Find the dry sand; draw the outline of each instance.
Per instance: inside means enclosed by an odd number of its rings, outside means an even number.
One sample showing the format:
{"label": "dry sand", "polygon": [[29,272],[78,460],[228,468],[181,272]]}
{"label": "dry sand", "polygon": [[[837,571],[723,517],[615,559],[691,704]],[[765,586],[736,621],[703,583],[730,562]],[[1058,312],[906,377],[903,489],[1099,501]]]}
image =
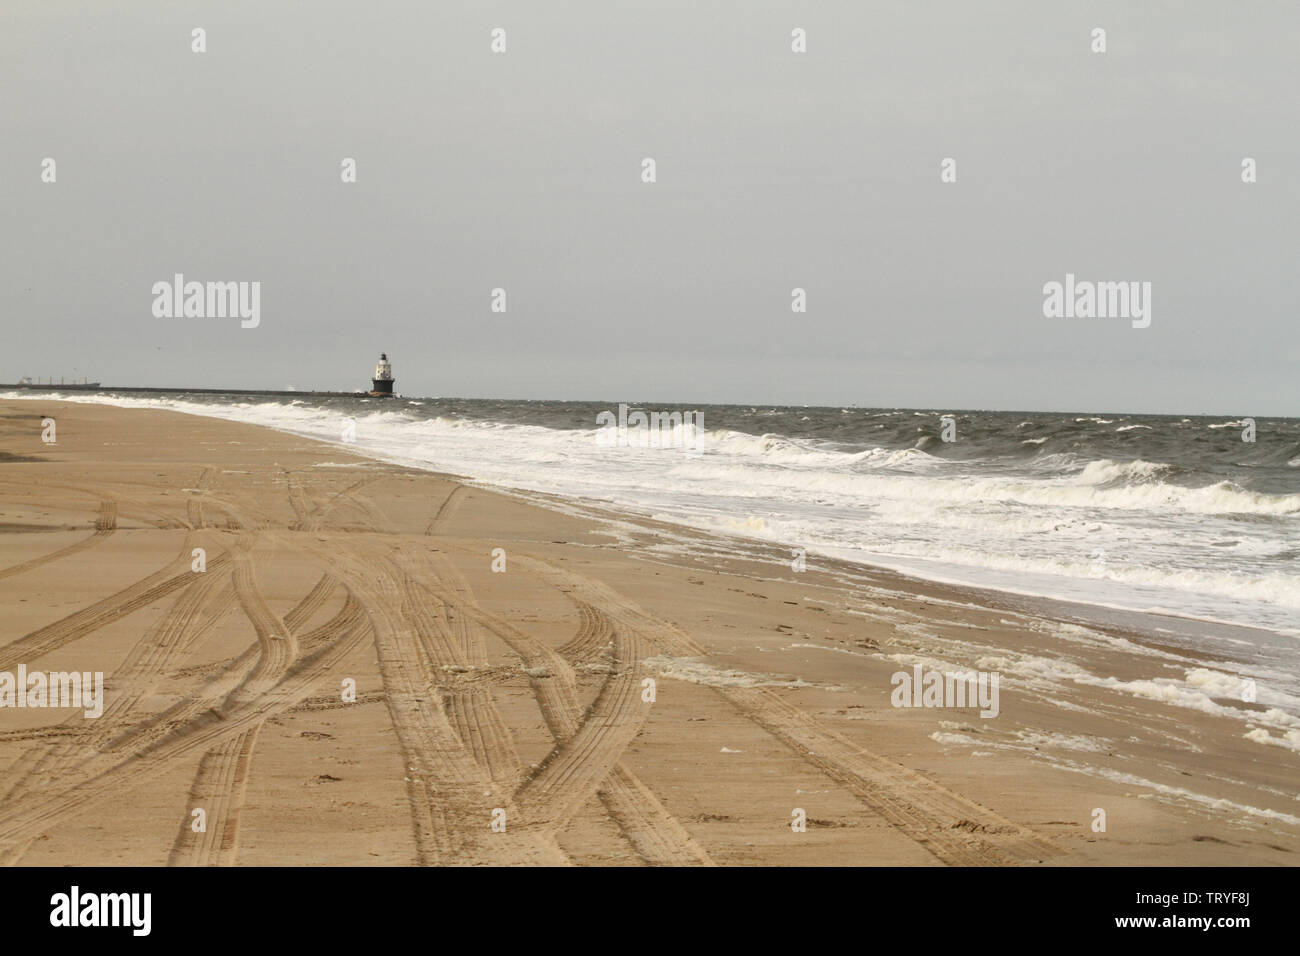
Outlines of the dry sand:
{"label": "dry sand", "polygon": [[[21,865],[538,864],[1000,865],[1293,864],[1300,849],[1300,753],[1247,738],[1250,704],[1215,698],[1225,716],[1142,696],[1144,685],[1096,686],[1092,679],[1180,679],[1204,662],[1132,633],[1064,626],[1030,606],[813,558],[796,574],[788,550],[604,514],[594,507],[540,504],[353,455],[349,450],[246,425],[171,413],[39,400],[0,400],[0,671],[103,671],[107,706],[98,720],[69,709],[0,709],[0,861]],[[1000,711],[891,707],[891,674],[918,664],[1000,671]],[[57,419],[57,445],[41,443],[41,417]],[[206,571],[192,571],[194,548],[205,549]]]}

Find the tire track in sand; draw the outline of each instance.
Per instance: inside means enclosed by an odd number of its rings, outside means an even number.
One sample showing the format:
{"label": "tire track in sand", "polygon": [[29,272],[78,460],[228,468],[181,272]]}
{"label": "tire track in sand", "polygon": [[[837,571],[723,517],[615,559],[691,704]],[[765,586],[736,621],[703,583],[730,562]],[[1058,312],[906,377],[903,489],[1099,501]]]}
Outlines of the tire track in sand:
{"label": "tire track in sand", "polygon": [[356,495],[357,491],[382,479],[380,475],[367,476],[332,494],[326,498],[308,491],[301,474],[282,468],[286,487],[287,498],[296,518],[289,526],[290,531],[315,532],[323,530],[326,523],[335,513],[350,507],[360,515],[369,532],[393,534],[396,530],[386,515],[370,500]]}
{"label": "tire track in sand", "polygon": [[251,555],[253,540],[252,535],[243,535],[237,542],[232,554],[233,573],[232,577],[237,597],[256,634],[260,653],[256,664],[244,679],[227,698],[225,707],[235,709],[251,705],[264,693],[280,681],[288,668],[298,656],[298,645],[296,637],[280,618],[271,611],[256,581]]}
{"label": "tire track in sand", "polygon": [[190,526],[196,530],[206,527],[201,495],[205,494],[212,485],[215,475],[215,469],[209,466],[203,468],[195,487],[186,502],[187,516]]}
{"label": "tire track in sand", "polygon": [[[224,587],[216,601],[209,602],[217,583],[225,583],[222,574],[194,576],[161,620],[136,643],[112,678],[114,694],[95,723],[86,728],[80,715],[73,715],[59,725],[31,732],[30,739],[50,739],[54,744],[26,750],[6,772],[0,803],[27,788],[42,774],[57,773],[58,768],[69,761],[79,759],[87,749],[96,752],[123,725],[144,696],[151,692],[169,661],[207,633],[228,610],[229,587]],[[187,502],[188,515],[195,530],[203,527],[203,513],[197,495],[192,493]],[[201,473],[195,492],[202,493],[211,485],[214,469],[207,467]],[[0,855],[0,865],[13,865],[26,847],[6,855]],[[104,522],[103,509],[112,503],[106,500],[101,503],[101,526]],[[116,510],[114,505],[111,523],[115,523]]]}
{"label": "tire track in sand", "polygon": [[350,598],[332,619],[302,637],[303,656],[290,667],[281,681],[250,704],[221,714],[212,708],[181,724],[168,727],[165,736],[140,741],[131,733],[60,781],[57,792],[25,794],[0,806],[0,848],[35,836],[86,811],[103,798],[120,799],[123,793],[148,781],[176,761],[200,748],[210,748],[233,738],[306,699],[326,673],[360,645],[371,629],[360,604]]}
{"label": "tire track in sand", "polygon": [[592,663],[603,657],[608,658],[612,648],[614,637],[613,623],[606,614],[586,602],[568,595],[579,612],[580,624],[574,638],[559,648],[559,653],[572,663],[579,666]]}
{"label": "tire track in sand", "polygon": [[[264,722],[260,721],[250,728],[208,750],[201,760],[189,793],[187,806],[191,811],[191,818],[184,819],[168,860],[168,866],[232,866],[236,862],[240,816],[244,802],[253,749]],[[205,814],[204,831],[193,831],[193,808],[202,808]]]}
{"label": "tire track in sand", "polygon": [[[0,805],[27,790],[40,787],[42,780],[59,776],[63,769],[99,752],[119,729],[126,725],[143,700],[153,691],[167,666],[209,632],[230,609],[231,588],[222,574],[193,575],[193,581],[181,593],[162,619],[137,642],[110,680],[115,694],[107,701],[100,717],[87,725],[79,712],[37,738],[52,742],[27,749],[6,772]],[[30,842],[11,846],[0,853],[0,865],[15,865],[30,846]],[[47,732],[64,732],[55,737]]]}
{"label": "tire track in sand", "polygon": [[450,519],[459,509],[467,493],[467,486],[457,483],[451,490],[426,528],[424,534],[430,536],[437,534],[440,526],[443,522]]}
{"label": "tire track in sand", "polygon": [[[382,679],[386,682],[384,694],[404,756],[418,859],[422,862],[488,862],[504,849],[511,862],[562,862],[558,848],[538,848],[516,846],[489,831],[489,809],[507,804],[523,772],[510,735],[493,702],[488,685],[477,677],[489,672],[484,636],[439,595],[442,590],[463,588],[463,582],[444,583],[428,555],[386,545],[372,567],[381,574],[371,587],[394,587],[399,598],[388,606],[394,613],[376,627]],[[385,514],[356,491],[377,479],[372,477],[347,488],[333,496],[330,505],[349,504],[375,533],[395,532]],[[431,807],[426,792],[431,781],[435,788],[442,782],[465,799],[456,807]],[[411,679],[422,684],[435,709],[409,708]],[[400,691],[396,702],[390,690],[390,683]],[[414,636],[415,648],[406,641]]]}
{"label": "tire track in sand", "polygon": [[[164,568],[132,584],[113,595],[0,647],[0,671],[11,671],[20,663],[29,664],[41,656],[84,637],[91,633],[163,598],[193,582],[196,574],[190,570],[191,556],[197,537],[193,532],[187,534],[179,555]],[[229,563],[229,555],[221,554],[208,564],[208,573],[221,570]],[[185,567],[179,574],[175,570],[178,565]]]}
{"label": "tire track in sand", "polygon": [[[237,736],[225,741],[203,754],[190,789],[189,809],[204,808],[205,831],[192,831],[190,818],[182,822],[168,859],[168,866],[233,866],[239,849],[239,817],[243,807],[253,753],[263,722],[258,722]],[[338,582],[328,574],[324,574],[303,600],[284,616],[283,627],[291,639],[333,592]],[[276,671],[266,670],[261,679],[281,680],[292,658],[282,661]],[[245,595],[252,605],[266,605],[257,592]],[[226,709],[240,704],[233,692],[226,700]],[[264,652],[259,665],[267,660]]]}
{"label": "tire track in sand", "polygon": [[115,501],[106,499],[101,501],[95,531],[87,538],[52,552],[0,570],[0,579],[14,576],[87,549],[100,543],[115,532],[117,519],[117,506]]}
{"label": "tire track in sand", "polygon": [[[223,574],[196,575],[158,627],[139,641],[114,679],[123,681],[126,692],[115,696],[99,720],[80,739],[34,752],[43,755],[34,760],[24,753],[26,773],[5,775],[12,784],[5,800],[20,792],[35,773],[58,778],[60,766],[71,760],[78,764],[107,750],[121,749],[123,741],[146,745],[159,736],[128,732],[114,741],[112,737],[178,651],[183,651],[209,630],[229,608],[230,587]],[[240,541],[234,574],[239,598],[259,634],[261,670],[244,654],[237,663],[251,665],[251,677],[264,680],[276,671],[282,674],[288,662],[277,660],[277,632],[290,628],[295,631],[314,615],[337,583],[326,574],[279,627],[256,586],[247,557],[248,540]],[[213,750],[221,756],[228,748],[243,758],[234,762],[237,779],[231,786],[232,793],[241,793],[258,724],[237,738],[233,747],[222,745]],[[0,848],[0,862],[15,863],[31,841],[19,839]],[[238,823],[237,819],[225,822],[220,848],[231,853]],[[203,526],[203,508],[191,496],[188,514],[194,524]],[[248,678],[228,694],[227,706],[239,708],[245,701],[238,692],[248,684]],[[213,472],[209,467],[200,478],[196,494],[207,494]],[[164,734],[176,731],[175,708],[168,715],[173,721],[148,721],[161,724]],[[192,714],[214,699],[198,699],[182,709]],[[225,584],[215,601],[209,600],[219,581]],[[196,628],[190,626],[203,608],[203,619]]]}
{"label": "tire track in sand", "polygon": [[[744,716],[758,724],[800,756],[846,788],[867,807],[948,865],[1010,865],[1039,861],[1064,850],[1046,838],[1011,821],[912,770],[870,752],[824,726],[812,716],[767,688],[708,685]],[[641,627],[662,652],[677,656],[706,656],[702,648],[673,625],[652,616],[603,584],[529,556],[513,555],[511,561],[612,618],[616,634],[623,627]]]}
{"label": "tire track in sand", "polygon": [[[229,609],[233,575],[207,574],[195,575],[193,584],[186,588],[162,621],[137,643],[113,679],[124,686],[100,717],[80,739],[42,750],[40,758],[27,760],[22,775],[8,774],[13,783],[6,797],[22,791],[34,777],[58,778],[69,763],[78,764],[109,749],[124,739],[148,743],[148,735],[128,732],[113,740],[141,699],[155,687],[161,674],[172,661],[206,634]],[[260,637],[268,629],[275,630],[275,624],[252,578],[247,556],[252,538],[247,536],[237,544],[239,582],[244,588],[238,595],[242,603],[253,606]],[[327,574],[289,614],[283,627],[296,629],[314,615],[335,585]],[[190,520],[197,527],[202,528],[205,518],[198,496],[210,494],[215,469],[205,467],[187,503]],[[232,787],[240,795],[258,725],[240,737],[243,760],[237,764],[245,774]],[[14,842],[0,852],[0,863],[15,864],[30,845],[31,840]],[[218,817],[231,837],[222,842],[225,849],[232,850],[237,824]],[[203,709],[207,701],[200,697],[186,702],[181,709],[191,715]],[[144,725],[168,725],[162,718],[155,718]],[[175,707],[164,716],[174,720],[179,716]],[[215,601],[210,600],[218,584],[222,585]],[[243,654],[238,662],[254,663]]]}
{"label": "tire track in sand", "polygon": [[842,785],[870,809],[948,865],[999,866],[1042,861],[1045,857],[1063,852],[1056,844],[912,770],[867,751],[820,724],[812,717],[767,688],[720,687],[715,689],[741,713],[764,728],[805,760]]}
{"label": "tire track in sand", "polygon": [[[557,745],[516,795],[526,825],[552,835],[569,823],[585,803],[593,797],[613,772],[622,754],[640,731],[648,715],[649,705],[641,700],[639,661],[644,657],[644,643],[636,632],[615,630],[612,666],[594,702],[582,719],[570,709],[560,717],[561,733],[557,735]],[[635,799],[639,791],[627,789],[615,799],[618,806]]]}
{"label": "tire track in sand", "polygon": [[[205,810],[205,829],[195,832],[190,818],[182,821],[167,864],[174,866],[233,866],[237,860],[239,824],[256,742],[262,722],[209,750],[202,758],[189,791],[188,807]],[[259,636],[262,654],[238,688],[230,693],[222,709],[240,705],[236,690],[254,694],[257,681],[278,681],[288,665],[284,660],[273,660],[262,632],[266,631],[274,642],[277,624],[252,580],[250,567],[240,599]],[[338,581],[326,572],[298,605],[285,615],[282,625],[290,641],[336,588]],[[291,473],[285,472],[289,500],[298,519],[295,526],[318,528],[346,492],[342,492],[324,504],[309,497],[303,488],[293,486]],[[366,478],[351,487],[358,488],[374,479]],[[296,656],[297,647],[285,649]]]}
{"label": "tire track in sand", "polygon": [[[650,865],[712,865],[710,857],[644,784],[618,760],[643,724],[650,706],[640,702],[639,641],[633,628],[617,637],[607,617],[588,605],[576,639],[566,646],[590,647],[595,640],[600,651],[610,653],[610,674],[591,709],[585,713],[577,694],[577,680],[571,665],[560,653],[470,602],[460,609],[502,639],[520,658],[544,718],[557,744],[535,776],[516,794],[526,823],[540,838],[551,841],[593,795],[597,796],[633,849]],[[453,600],[468,600],[468,586],[463,586]],[[447,576],[454,580],[460,577],[444,560]]]}
{"label": "tire track in sand", "polygon": [[449,566],[435,568],[436,561],[401,555],[398,562],[403,574],[403,613],[414,622],[425,651],[434,667],[434,690],[440,694],[449,721],[477,764],[484,769],[503,794],[508,796],[517,787],[523,768],[509,732],[493,701],[490,686],[486,682],[461,679],[461,675],[490,672],[482,631],[440,596],[436,585],[449,588],[463,601],[466,584],[448,576]]}
{"label": "tire track in sand", "polygon": [[419,618],[413,611],[420,603],[420,594],[410,588],[410,575],[391,556],[391,545],[355,548],[350,553],[312,541],[305,545],[319,554],[354,591],[372,625],[384,695],[402,755],[417,861],[421,865],[493,863],[524,864],[553,864],[566,862],[562,852],[545,841],[508,838],[490,831],[492,808],[506,809],[508,821],[515,818],[514,806],[500,796],[500,789],[461,740],[436,689],[439,676],[422,640]]}
{"label": "tire track in sand", "polygon": [[[109,490],[101,488],[62,482],[44,481],[34,487],[40,490],[55,489],[74,492],[98,499],[107,497],[113,500],[118,520],[125,516],[133,515],[161,530],[181,529],[194,530],[188,522],[172,513],[161,511],[152,502],[141,499],[127,493],[118,486]],[[15,496],[27,497],[32,495],[32,482],[17,482],[0,474],[0,485],[14,489]]]}

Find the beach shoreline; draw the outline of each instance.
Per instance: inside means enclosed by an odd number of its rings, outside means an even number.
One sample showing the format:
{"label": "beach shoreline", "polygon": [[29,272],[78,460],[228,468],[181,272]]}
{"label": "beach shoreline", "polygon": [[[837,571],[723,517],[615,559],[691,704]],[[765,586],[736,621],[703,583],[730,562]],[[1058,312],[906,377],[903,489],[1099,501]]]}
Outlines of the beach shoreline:
{"label": "beach shoreline", "polygon": [[[1150,624],[1213,644],[1213,629],[1265,630],[1278,648],[1297,647],[1300,591],[1289,567],[1300,495],[1294,494],[1296,421],[1267,422],[1266,440],[1256,447],[1236,441],[1232,421],[1152,418],[974,413],[962,422],[962,439],[945,444],[934,433],[950,417],[907,409],[861,413],[843,409],[708,407],[708,430],[671,429],[649,448],[609,441],[621,426],[590,427],[614,415],[596,402],[386,401],[366,398],[239,402],[239,396],[177,396],[173,399],[68,396],[67,401],[167,410],[263,425],[389,463],[442,474],[448,461],[475,478],[449,477],[553,504],[601,502],[611,511],[723,537],[801,546],[823,563],[832,558],[980,593],[995,593],[1085,610],[1084,619],[1140,629]],[[1300,674],[1300,660],[1292,655],[1287,670]],[[1291,681],[1289,691],[1300,702],[1300,681]]]}
{"label": "beach shoreline", "polygon": [[[1233,696],[1254,665],[1232,669],[1231,641],[1251,638],[1224,628],[1224,654],[1208,654],[1116,613],[1111,619],[1057,602],[965,589],[809,555],[806,571],[793,571],[789,549],[624,516],[602,507],[499,492],[259,426],[170,412],[36,399],[0,399],[0,598],[6,608],[2,666],[105,673],[107,709],[96,721],[59,710],[0,709],[0,765],[10,768],[0,814],[0,861],[12,864],[475,864],[1292,865],[1300,842],[1300,722],[1270,702],[1266,678],[1250,703]],[[893,706],[894,675],[969,669],[1001,676],[998,715],[981,718],[979,708]],[[57,442],[42,443],[42,419],[57,421]],[[204,548],[207,570],[189,571],[194,548]],[[356,680],[356,701],[340,699],[342,680]],[[205,810],[206,831],[189,828],[192,810]]]}

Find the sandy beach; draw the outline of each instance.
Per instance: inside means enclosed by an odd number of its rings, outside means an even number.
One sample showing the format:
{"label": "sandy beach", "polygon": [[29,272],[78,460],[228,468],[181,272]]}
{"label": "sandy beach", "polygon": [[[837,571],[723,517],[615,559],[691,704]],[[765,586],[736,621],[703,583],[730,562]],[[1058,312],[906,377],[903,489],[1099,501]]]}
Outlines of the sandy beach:
{"label": "sandy beach", "polygon": [[[169,412],[50,401],[0,400],[0,671],[103,672],[103,714],[59,708],[0,708],[0,860],[9,865],[1138,865],[1294,865],[1300,846],[1300,756],[1257,705],[1232,696],[1225,666],[1121,625],[1085,627],[1032,602],[926,583],[812,556],[796,572],[788,549],[605,512],[597,503],[527,500],[265,428]],[[895,706],[893,675],[923,670],[976,670],[1000,676],[996,717],[972,707]],[[42,442],[43,418],[57,422],[57,442]]]}

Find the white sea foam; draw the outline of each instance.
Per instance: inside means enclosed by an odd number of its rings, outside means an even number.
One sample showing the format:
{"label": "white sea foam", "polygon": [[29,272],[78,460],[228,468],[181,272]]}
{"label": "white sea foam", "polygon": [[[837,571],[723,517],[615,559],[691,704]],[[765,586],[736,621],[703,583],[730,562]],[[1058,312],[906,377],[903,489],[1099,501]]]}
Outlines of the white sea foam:
{"label": "white sea foam", "polygon": [[1202,794],[1183,788],[1170,786],[1142,778],[1133,774],[1057,759],[1053,765],[1063,769],[1099,777],[1126,785],[1149,789],[1162,796],[1186,801],[1218,811],[1226,811],[1300,827],[1300,818],[1267,808],[1260,808]]}
{"label": "white sea foam", "polygon": [[979,742],[973,738],[962,734],[953,733],[941,731],[936,731],[930,735],[930,739],[944,745],[953,746],[978,746]]}
{"label": "white sea foam", "polygon": [[1024,745],[1031,748],[1061,749],[1084,752],[1108,753],[1113,749],[1107,740],[1088,736],[1053,733],[1026,730],[1017,732],[1017,738]]}
{"label": "white sea foam", "polygon": [[1266,729],[1257,728],[1246,733],[1244,737],[1254,742],[1272,746],[1277,746],[1300,754],[1300,731],[1288,731],[1277,737],[1272,736]]}
{"label": "white sea foam", "polygon": [[666,655],[659,655],[641,661],[646,668],[662,677],[708,686],[733,687],[781,686],[786,687],[810,687],[818,685],[798,679],[782,679],[773,675],[757,674],[731,669],[718,668],[699,658],[679,658]]}

